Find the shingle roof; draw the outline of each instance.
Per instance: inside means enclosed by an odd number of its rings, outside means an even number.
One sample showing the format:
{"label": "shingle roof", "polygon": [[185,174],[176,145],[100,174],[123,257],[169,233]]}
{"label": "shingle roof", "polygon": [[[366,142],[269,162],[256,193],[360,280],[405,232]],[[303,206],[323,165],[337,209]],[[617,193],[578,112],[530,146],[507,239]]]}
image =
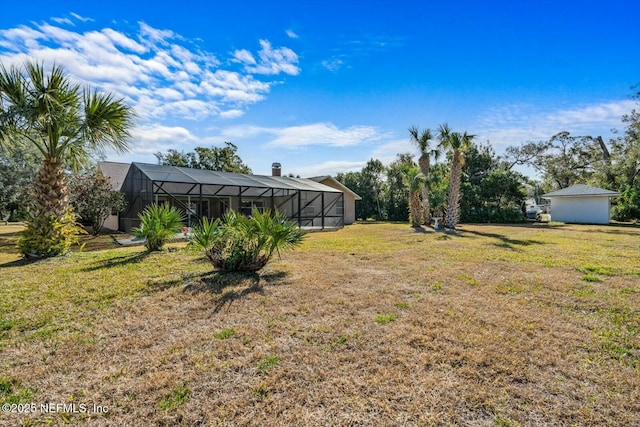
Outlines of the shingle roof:
{"label": "shingle roof", "polygon": [[104,176],[110,179],[111,185],[113,190],[118,191],[120,190],[130,168],[130,164],[125,163],[111,162],[99,162],[98,167]]}
{"label": "shingle roof", "polygon": [[614,197],[620,195],[616,192],[604,189],[583,184],[578,184],[573,186],[562,189],[549,193],[543,195],[542,198],[561,197],[586,197],[590,196],[595,197]]}

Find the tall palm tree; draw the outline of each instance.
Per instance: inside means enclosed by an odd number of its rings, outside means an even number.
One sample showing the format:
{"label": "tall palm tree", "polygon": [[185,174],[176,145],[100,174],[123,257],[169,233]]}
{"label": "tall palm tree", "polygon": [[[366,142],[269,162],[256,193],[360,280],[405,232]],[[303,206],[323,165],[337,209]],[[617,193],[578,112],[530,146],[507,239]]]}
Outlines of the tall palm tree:
{"label": "tall palm tree", "polygon": [[411,141],[419,148],[421,155],[418,161],[419,167],[424,179],[420,180],[423,184],[421,189],[422,195],[422,217],[420,221],[429,226],[431,220],[428,193],[428,181],[430,170],[430,157],[434,155],[437,159],[440,150],[431,148],[431,141],[433,137],[430,129],[426,129],[420,132],[418,127],[414,125],[408,129],[410,134]]}
{"label": "tall palm tree", "polygon": [[411,226],[416,228],[421,226],[425,216],[423,210],[423,206],[420,199],[420,194],[426,184],[426,177],[416,169],[414,173],[410,174],[409,179],[409,194],[408,201],[411,225]]}
{"label": "tall palm tree", "polygon": [[451,163],[447,210],[445,218],[445,227],[455,229],[459,218],[460,196],[460,191],[462,167],[464,164],[464,154],[471,146],[471,142],[474,137],[473,135],[469,135],[466,131],[462,134],[452,131],[446,123],[439,127],[438,136],[441,149],[451,151]]}
{"label": "tall palm tree", "polygon": [[0,145],[31,145],[41,153],[43,161],[34,181],[31,215],[21,240],[20,249],[25,256],[41,257],[57,255],[67,250],[74,235],[75,217],[70,209],[65,168],[70,166],[75,169],[88,161],[90,153],[110,148],[123,153],[128,149],[129,130],[133,124],[134,112],[121,100],[115,100],[111,94],[103,94],[89,88],[83,88],[72,82],[61,66],[54,65],[50,72],[45,72],[43,64],[27,62],[21,67],[6,68],[0,64]]}

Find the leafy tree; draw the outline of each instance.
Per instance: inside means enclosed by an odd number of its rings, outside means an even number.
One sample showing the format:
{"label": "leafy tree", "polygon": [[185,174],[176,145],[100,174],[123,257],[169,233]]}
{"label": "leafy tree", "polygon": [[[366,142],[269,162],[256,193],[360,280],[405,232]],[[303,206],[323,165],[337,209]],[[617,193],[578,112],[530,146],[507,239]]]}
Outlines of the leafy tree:
{"label": "leafy tree", "polygon": [[409,128],[410,138],[413,143],[419,148],[421,154],[418,162],[421,172],[424,177],[424,184],[422,190],[422,206],[423,219],[421,220],[424,224],[429,225],[431,220],[428,194],[429,188],[429,183],[428,179],[430,174],[430,159],[433,155],[437,159],[440,153],[439,149],[431,149],[431,141],[433,137],[430,129],[424,129],[421,133],[418,127],[414,125]]}
{"label": "leafy tree", "polygon": [[99,170],[83,174],[72,176],[69,184],[70,190],[70,201],[75,210],[82,220],[86,221],[92,228],[93,234],[96,235],[101,231],[104,222],[113,211],[121,211],[125,209],[127,205],[123,193],[113,190],[109,179],[106,178]]}
{"label": "leafy tree", "polygon": [[386,214],[382,208],[384,205],[384,198],[386,191],[386,184],[384,180],[384,174],[386,169],[383,163],[379,160],[370,159],[362,170],[363,184],[370,189],[371,195],[375,204],[375,211],[372,216],[376,219],[381,220],[386,218]]}
{"label": "leafy tree", "polygon": [[18,220],[26,218],[28,213],[28,203],[30,196],[30,189],[32,185],[34,176],[36,175],[41,159],[37,152],[27,146],[17,146],[5,149],[0,151],[0,219]]}
{"label": "leafy tree", "polygon": [[248,166],[243,163],[241,158],[237,154],[238,147],[234,144],[230,142],[225,142],[225,147],[196,147],[193,152],[184,153],[173,149],[168,150],[167,154],[159,152],[155,154],[159,164],[198,169],[239,173],[250,174],[251,170]]}
{"label": "leafy tree", "polygon": [[522,204],[526,196],[525,186],[526,178],[520,174],[509,169],[509,163],[502,161],[488,145],[474,145],[465,154],[465,163],[463,167],[461,190],[462,194],[460,212],[462,222],[496,222],[503,223],[520,222],[524,220],[521,210]]}
{"label": "leafy tree", "polygon": [[43,65],[27,61],[21,68],[12,67],[8,70],[0,64],[0,144],[13,146],[27,144],[37,149],[43,157],[42,164],[34,180],[32,209],[19,245],[20,250],[25,256],[34,257],[54,256],[65,252],[76,239],[81,230],[75,222],[76,217],[69,205],[69,192],[65,171],[66,165],[76,169],[87,160],[91,152],[109,148],[122,152],[127,151],[129,132],[133,119],[132,109],[119,100],[114,100],[113,95],[100,93],[89,88],[84,89],[71,81],[61,66],[53,66],[49,73],[45,72]]}
{"label": "leafy tree", "polygon": [[363,198],[356,205],[356,217],[365,220],[371,218],[381,220],[387,218],[383,209],[385,207],[384,198],[386,194],[386,184],[384,180],[385,166],[380,160],[374,159],[370,159],[362,170],[358,172],[338,173],[335,178]]}
{"label": "leafy tree", "polygon": [[[411,154],[406,153],[404,154],[398,154],[395,161],[388,165],[386,169],[386,195],[382,198],[385,200],[387,219],[395,221],[406,221],[409,213],[409,198],[408,189],[414,178],[419,172],[417,164],[415,163]],[[421,203],[419,194],[422,188],[418,188],[418,195],[419,203]]]}
{"label": "leafy tree", "polygon": [[451,157],[451,167],[449,181],[449,187],[447,209],[445,219],[445,226],[451,229],[455,229],[459,219],[460,191],[462,168],[464,161],[464,154],[471,146],[471,142],[474,136],[467,134],[466,130],[463,134],[456,132],[452,132],[446,123],[439,127],[439,133],[438,138],[442,149],[446,151],[450,151]]}
{"label": "leafy tree", "polygon": [[624,184],[620,190],[619,195],[614,206],[612,208],[612,216],[615,220],[622,221],[637,221],[640,217],[640,192],[637,185]]}
{"label": "leafy tree", "polygon": [[446,211],[449,185],[449,176],[450,174],[449,163],[437,163],[431,166],[429,181],[429,185],[430,189],[429,194],[429,201],[432,212],[432,217],[443,218]]}
{"label": "leafy tree", "polygon": [[572,136],[569,132],[563,131],[551,137],[548,141],[536,142],[529,142],[519,147],[508,147],[506,151],[509,169],[516,165],[530,165],[540,172],[545,183],[551,188],[565,188],[578,183],[597,183],[597,171],[603,172],[607,169],[606,175],[610,175],[611,157],[608,149],[601,137],[581,136]]}

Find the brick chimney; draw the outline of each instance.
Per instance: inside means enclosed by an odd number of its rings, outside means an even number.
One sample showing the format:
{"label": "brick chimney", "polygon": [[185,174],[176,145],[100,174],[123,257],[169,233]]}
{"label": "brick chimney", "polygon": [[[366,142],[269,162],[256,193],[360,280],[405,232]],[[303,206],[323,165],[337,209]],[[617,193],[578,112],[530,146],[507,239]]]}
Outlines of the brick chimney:
{"label": "brick chimney", "polygon": [[279,163],[276,162],[272,163],[272,176],[276,177],[280,177],[281,175],[281,164]]}

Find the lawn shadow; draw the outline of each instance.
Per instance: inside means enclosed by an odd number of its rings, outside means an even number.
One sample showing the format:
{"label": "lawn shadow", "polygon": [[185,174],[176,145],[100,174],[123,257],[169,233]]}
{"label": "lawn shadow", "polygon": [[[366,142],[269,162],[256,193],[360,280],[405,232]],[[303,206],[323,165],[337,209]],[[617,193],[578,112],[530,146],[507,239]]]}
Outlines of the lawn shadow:
{"label": "lawn shadow", "polygon": [[516,250],[518,246],[527,246],[539,244],[543,245],[546,243],[541,241],[530,239],[513,239],[501,234],[485,232],[478,231],[472,230],[464,230],[464,233],[468,233],[484,237],[494,238],[500,241],[493,244],[495,246],[512,250]]}
{"label": "lawn shadow", "polygon": [[263,294],[264,290],[264,285],[272,286],[281,283],[289,274],[285,272],[273,272],[260,274],[256,273],[228,272],[221,272],[217,271],[215,272],[193,277],[184,284],[184,292],[196,294],[201,293],[207,293],[219,295],[212,314],[216,314],[226,307],[228,311],[231,305],[236,301],[240,300],[253,293]]}
{"label": "lawn shadow", "polygon": [[412,226],[414,232],[417,233],[422,234],[426,234],[432,232],[433,232],[433,230],[429,228],[426,229],[422,226]]}
{"label": "lawn shadow", "polygon": [[34,263],[35,262],[40,261],[38,260],[30,260],[23,258],[21,258],[16,260],[7,262],[2,264],[0,264],[0,268],[4,268],[19,267]]}
{"label": "lawn shadow", "polygon": [[149,251],[144,251],[138,253],[122,255],[101,260],[95,262],[91,265],[87,267],[81,269],[80,271],[88,272],[97,270],[105,268],[110,268],[123,266],[131,264],[135,264],[139,263],[151,254]]}
{"label": "lawn shadow", "polygon": [[0,234],[0,253],[14,254],[18,252],[16,246],[21,233],[21,231],[5,233]]}
{"label": "lawn shadow", "polygon": [[116,235],[112,233],[103,233],[96,235],[86,235],[82,236],[80,240],[79,245],[76,246],[81,249],[72,248],[76,251],[89,252],[113,249],[119,248],[123,246],[117,242]]}
{"label": "lawn shadow", "polygon": [[[583,230],[588,233],[600,233],[618,235],[622,235],[631,236],[635,237],[640,236],[640,226],[633,224],[600,224],[602,228],[596,229]],[[622,228],[627,230],[621,230],[616,228]]]}
{"label": "lawn shadow", "polygon": [[453,238],[464,238],[469,237],[463,233],[467,230],[454,229],[438,228],[437,230],[433,230],[438,234],[437,240],[450,240]]}

